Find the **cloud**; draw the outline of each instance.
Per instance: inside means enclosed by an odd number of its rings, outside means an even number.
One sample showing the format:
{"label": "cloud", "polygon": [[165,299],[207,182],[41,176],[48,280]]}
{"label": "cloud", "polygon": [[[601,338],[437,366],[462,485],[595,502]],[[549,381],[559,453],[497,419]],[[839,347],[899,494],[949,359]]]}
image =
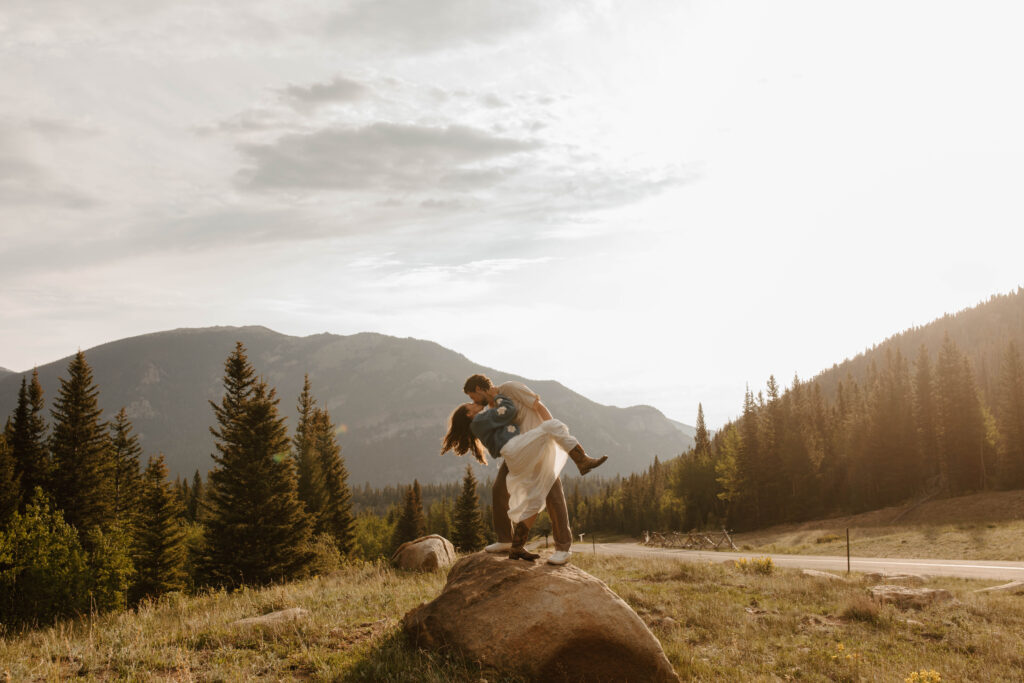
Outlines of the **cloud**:
{"label": "cloud", "polygon": [[559,3],[546,3],[539,0],[521,0],[514,2],[498,0],[381,0],[362,0],[350,3],[327,20],[326,31],[332,38],[367,49],[412,53],[458,48],[468,45],[490,44],[494,41],[541,24],[554,12],[560,12]]}
{"label": "cloud", "polygon": [[61,135],[76,129],[69,124],[52,120],[13,123],[0,122],[0,207],[29,206],[48,206],[57,208],[78,209],[93,206],[96,201],[83,193],[67,185],[54,174],[33,159],[31,137],[50,131],[51,137]]}
{"label": "cloud", "polygon": [[492,174],[472,175],[473,165],[491,162],[541,148],[541,142],[500,136],[465,125],[438,127],[377,122],[360,128],[330,128],[307,134],[286,135],[271,144],[246,144],[239,148],[251,164],[238,173],[241,186],[255,190],[362,190],[371,189],[405,191],[424,190],[443,185],[448,178],[455,178],[464,188],[494,183],[500,176]]}
{"label": "cloud", "polygon": [[368,96],[371,92],[369,88],[363,84],[356,81],[338,76],[327,83],[318,83],[306,86],[289,85],[282,92],[286,99],[295,105],[301,107],[314,107],[334,103],[341,103],[354,101]]}

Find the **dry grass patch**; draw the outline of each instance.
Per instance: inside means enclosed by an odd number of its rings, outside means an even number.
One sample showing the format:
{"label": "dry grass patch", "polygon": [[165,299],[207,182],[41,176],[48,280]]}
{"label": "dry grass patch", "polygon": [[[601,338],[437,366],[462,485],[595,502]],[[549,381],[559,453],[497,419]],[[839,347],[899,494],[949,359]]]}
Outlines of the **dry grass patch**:
{"label": "dry grass patch", "polygon": [[[1024,599],[1008,593],[973,594],[984,583],[954,578],[933,580],[929,585],[952,591],[956,600],[919,611],[904,611],[870,602],[864,584],[822,582],[779,567],[769,574],[746,573],[732,565],[684,563],[669,559],[639,559],[578,553],[573,558],[580,567],[605,581],[649,623],[683,680],[904,681],[913,671],[938,671],[945,681],[1024,680],[1024,657],[1019,638],[1024,629]],[[172,595],[133,612],[81,619],[20,634],[7,634],[0,642],[0,660],[14,681],[77,680],[189,681],[292,680],[329,681],[517,681],[516,677],[489,670],[456,657],[412,649],[401,635],[400,618],[412,607],[439,594],[446,572],[404,573],[382,565],[354,565],[331,575],[264,589],[190,596]],[[267,626],[235,627],[233,620],[298,606],[310,612],[306,619]]]}

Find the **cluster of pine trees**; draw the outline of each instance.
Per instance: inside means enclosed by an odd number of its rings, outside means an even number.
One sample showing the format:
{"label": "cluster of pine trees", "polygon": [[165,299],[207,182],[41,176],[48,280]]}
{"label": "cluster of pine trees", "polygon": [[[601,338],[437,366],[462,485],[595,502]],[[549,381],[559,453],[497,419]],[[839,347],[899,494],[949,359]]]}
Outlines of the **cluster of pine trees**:
{"label": "cluster of pine trees", "polygon": [[468,465],[458,494],[452,503],[446,496],[436,501],[430,506],[428,514],[424,514],[423,490],[418,481],[406,488],[400,506],[393,506],[389,509],[386,522],[392,530],[390,548],[392,552],[402,544],[428,534],[437,534],[449,539],[458,550],[468,552],[478,551],[495,538],[490,521],[490,507],[482,508],[478,491],[480,485],[473,472],[472,465]]}
{"label": "cluster of pine trees", "polygon": [[21,384],[17,405],[0,436],[0,621],[8,624],[46,621],[57,616],[127,606],[166,592],[204,586],[231,588],[291,579],[323,568],[353,551],[355,525],[347,476],[329,414],[315,404],[308,376],[299,399],[300,420],[290,440],[274,389],[258,378],[240,342],[225,363],[224,396],[218,404],[211,401],[216,425],[210,429],[216,438],[215,465],[205,483],[197,472],[192,483],[170,483],[163,456],[154,456],[141,468],[142,450],[124,408],[109,422],[104,421],[90,367],[81,351],[72,359],[46,422],[42,390],[36,372]]}
{"label": "cluster of pine trees", "polygon": [[608,485],[594,495],[570,498],[570,513],[577,527],[635,533],[645,529],[683,529],[728,526],[739,530],[869,510],[925,495],[958,495],[987,489],[1024,487],[1024,364],[1013,340],[1005,346],[993,392],[994,406],[987,403],[975,380],[971,362],[947,334],[935,356],[923,345],[910,363],[895,345],[883,349],[884,363],[869,362],[861,379],[850,374],[835,384],[834,395],[827,398],[818,381],[802,382],[796,378],[786,391],[771,377],[764,392],[745,394],[742,415],[710,437],[699,407],[695,446],[680,457]]}

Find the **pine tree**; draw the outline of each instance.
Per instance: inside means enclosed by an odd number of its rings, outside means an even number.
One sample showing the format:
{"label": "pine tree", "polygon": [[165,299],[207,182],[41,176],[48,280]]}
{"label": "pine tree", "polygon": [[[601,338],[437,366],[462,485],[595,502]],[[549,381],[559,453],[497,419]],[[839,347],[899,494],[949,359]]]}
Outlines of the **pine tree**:
{"label": "pine tree", "polygon": [[913,404],[920,461],[921,461],[925,476],[934,477],[945,474],[945,467],[941,457],[938,439],[938,419],[935,398],[935,390],[930,357],[927,347],[922,344],[919,349],[918,356],[915,365]]}
{"label": "pine tree", "polygon": [[298,498],[295,468],[288,454],[288,440],[283,418],[278,416],[276,392],[257,378],[246,356],[244,346],[239,342],[225,363],[224,395],[219,405],[211,401],[217,423],[211,430],[216,439],[215,467],[209,474],[206,489],[206,544],[202,567],[208,579],[215,584],[233,587],[243,584],[260,584],[293,578],[305,569],[313,558],[309,548],[310,522]]}
{"label": "pine tree", "polygon": [[191,522],[196,522],[199,518],[199,512],[204,491],[203,482],[198,469],[194,473],[191,489],[191,494],[187,502],[185,515],[187,520]]}
{"label": "pine tree", "polygon": [[292,449],[297,469],[297,485],[298,497],[303,503],[308,514],[315,519],[321,516],[326,504],[323,475],[316,452],[317,438],[312,422],[317,411],[316,402],[311,392],[311,384],[308,374],[306,374],[302,391],[298,400],[299,419],[292,443]]}
{"label": "pine tree", "polygon": [[948,485],[951,493],[982,489],[985,485],[985,432],[983,411],[968,361],[947,333],[938,357],[937,370],[939,432],[941,453],[949,476]]}
{"label": "pine tree", "polygon": [[392,539],[392,549],[396,549],[403,543],[414,540],[424,535],[426,526],[422,505],[416,491],[418,487],[418,482],[413,486],[407,487],[400,515],[397,520]]}
{"label": "pine tree", "polygon": [[53,490],[56,505],[64,511],[68,522],[83,532],[83,537],[88,545],[88,529],[99,527],[113,520],[113,470],[110,457],[110,442],[98,403],[98,390],[93,381],[92,372],[83,352],[79,351],[70,362],[68,368],[68,379],[61,379],[57,398],[52,409],[53,429],[50,440],[54,463]]}
{"label": "pine tree", "polygon": [[996,411],[997,422],[1000,439],[1000,477],[1002,485],[1007,488],[1024,487],[1024,365],[1015,344],[1011,341],[1006,350],[1002,362]]}
{"label": "pine tree", "polygon": [[693,449],[695,454],[699,456],[707,455],[710,449],[710,441],[708,431],[705,424],[704,414],[702,407],[702,403],[699,403],[696,424],[695,444]]}
{"label": "pine tree", "polygon": [[140,456],[142,452],[137,435],[133,434],[132,426],[127,416],[126,410],[122,407],[110,425],[111,454],[113,477],[113,512],[115,521],[129,526],[139,507],[142,479],[140,467]]}
{"label": "pine tree", "polygon": [[43,392],[38,376],[38,372],[33,370],[31,381],[22,380],[16,408],[11,420],[8,439],[21,487],[21,498],[26,503],[30,500],[36,486],[41,487],[48,492],[51,488],[52,464],[49,451],[46,443]]}
{"label": "pine tree", "polygon": [[20,485],[11,448],[8,443],[7,434],[8,429],[0,433],[0,530],[2,530],[12,515],[18,508],[21,496]]}
{"label": "pine tree", "polygon": [[441,500],[437,500],[430,506],[427,517],[427,533],[439,535],[450,540],[452,533],[452,514],[451,505],[445,496]]}
{"label": "pine tree", "polygon": [[354,529],[354,518],[351,493],[347,484],[348,475],[336,437],[336,431],[326,410],[315,409],[312,421],[313,433],[313,450],[315,454],[323,491],[323,505],[318,514],[316,528],[318,533],[327,533],[333,538],[339,550],[343,553],[349,553],[352,548]]}
{"label": "pine tree", "polygon": [[140,513],[137,517],[136,540],[133,555],[136,572],[136,578],[131,593],[132,602],[148,597],[154,597],[173,590],[182,590],[186,584],[185,562],[186,558],[185,535],[181,520],[183,510],[178,496],[169,480],[164,458],[160,456],[149,458],[140,492]]}
{"label": "pine tree", "polygon": [[485,536],[483,520],[481,514],[479,500],[477,493],[477,481],[469,464],[467,466],[461,492],[455,503],[453,522],[452,544],[459,550],[466,552],[474,552],[483,548]]}

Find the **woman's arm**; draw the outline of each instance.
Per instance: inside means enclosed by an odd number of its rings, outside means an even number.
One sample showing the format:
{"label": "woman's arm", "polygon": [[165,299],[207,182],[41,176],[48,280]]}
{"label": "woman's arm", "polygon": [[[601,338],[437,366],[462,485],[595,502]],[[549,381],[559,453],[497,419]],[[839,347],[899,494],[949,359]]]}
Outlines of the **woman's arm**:
{"label": "woman's arm", "polygon": [[491,409],[493,424],[500,426],[508,425],[513,423],[517,413],[517,409],[515,403],[510,399],[499,394],[495,398],[495,407]]}

